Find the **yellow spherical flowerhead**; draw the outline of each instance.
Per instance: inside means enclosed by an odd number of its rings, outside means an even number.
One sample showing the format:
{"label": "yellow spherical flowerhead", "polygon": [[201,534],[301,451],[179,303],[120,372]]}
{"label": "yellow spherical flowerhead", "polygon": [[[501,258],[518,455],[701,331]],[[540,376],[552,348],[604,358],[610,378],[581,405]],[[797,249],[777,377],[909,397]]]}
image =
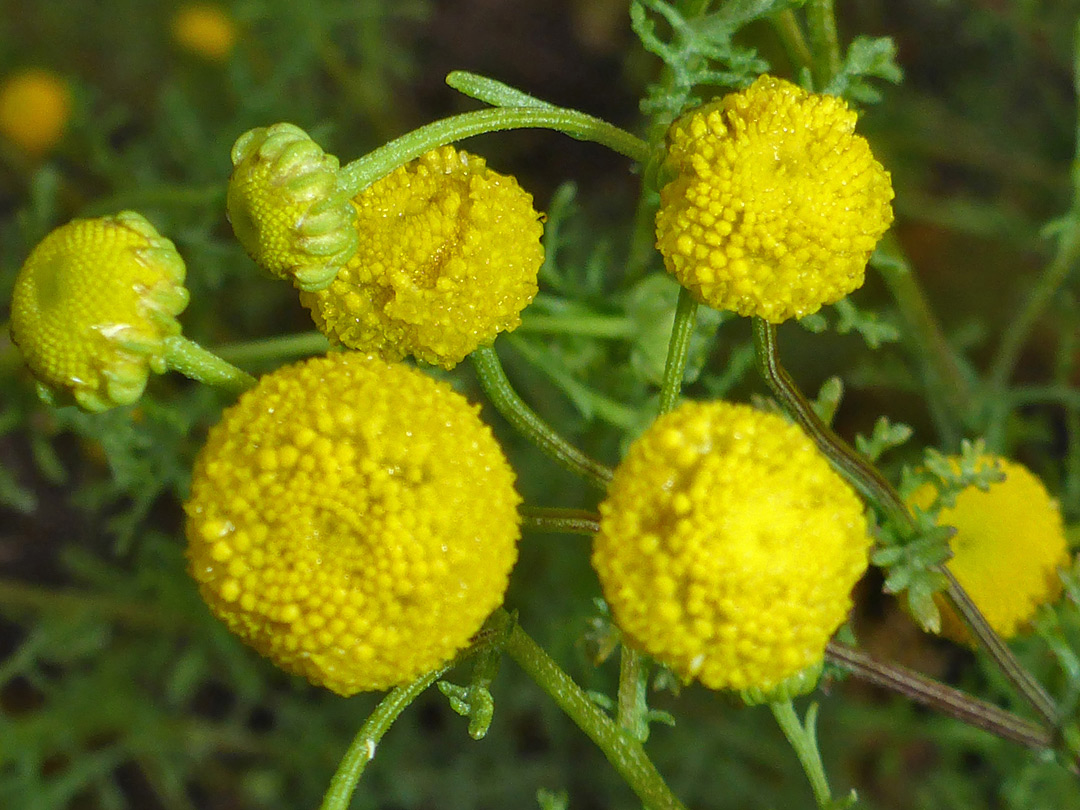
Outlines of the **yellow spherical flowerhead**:
{"label": "yellow spherical flowerhead", "polygon": [[165,340],[182,331],[176,317],[188,303],[184,264],[171,241],[163,237],[139,214],[128,211],[109,217],[73,221],[52,231],[30,254],[16,278],[12,296],[11,335],[40,384],[43,396],[52,393],[70,394],[83,409],[98,411],[136,401],[142,394],[150,371],[165,372]]}
{"label": "yellow spherical flowerhead", "polygon": [[670,128],[667,166],[676,176],[661,191],[661,206],[657,216],[657,244],[668,270],[702,302],[717,309],[758,316],[774,323],[811,314],[862,285],[866,263],[876,243],[893,220],[891,177],[872,156],[868,143],[854,132],[857,117],[840,98],[809,93],[786,81],[763,75],[743,92],[731,94],[687,113]]}
{"label": "yellow spherical flowerhead", "polygon": [[479,346],[490,344],[499,332],[514,330],[520,323],[520,312],[537,294],[537,274],[543,259],[541,216],[532,207],[532,197],[512,178],[488,169],[483,159],[445,145],[379,179],[355,198],[360,247],[326,291],[301,295],[301,302],[310,309],[317,327],[335,343],[378,354],[391,361],[409,355],[450,369]]}
{"label": "yellow spherical flowerhead", "polygon": [[[987,455],[979,460],[986,465],[997,464],[1006,477],[1003,481],[990,484],[986,492],[972,486],[958,494],[954,507],[942,509],[938,516],[938,524],[956,527],[956,534],[949,540],[953,556],[946,565],[992,627],[1003,638],[1014,637],[1033,616],[1038,606],[1053,601],[1062,591],[1057,569],[1069,567],[1069,557],[1062,519],[1057,505],[1040,480],[1022,465],[1004,458]],[[942,616],[942,634],[959,642],[970,642],[970,635],[962,621],[943,600],[939,600]],[[914,492],[908,502],[925,509],[929,507],[936,495],[933,485],[924,485]],[[958,459],[953,459],[954,465],[959,469]]]}
{"label": "yellow spherical flowerhead", "polygon": [[61,139],[71,111],[71,98],[67,83],[52,72],[36,69],[25,69],[11,76],[0,87],[0,134],[25,153],[33,157],[39,157],[53,149]]}
{"label": "yellow spherical flowerhead", "polygon": [[332,281],[342,264],[355,250],[357,242],[352,203],[339,191],[338,158],[326,153],[300,128],[287,122],[252,130],[237,139],[232,150],[233,169],[227,192],[227,213],[237,239],[256,263],[275,276],[292,281],[298,288],[307,290],[322,289]]}
{"label": "yellow spherical flowerhead", "polygon": [[284,367],[266,376],[225,413],[196,460],[190,498],[186,504],[190,570],[211,610],[235,633],[282,668],[343,695],[401,685],[453,658],[502,600],[516,555],[519,521],[513,472],[477,409],[450,388],[415,369],[347,351]]}
{"label": "yellow spherical flowerhead", "polygon": [[713,689],[770,690],[822,660],[827,641],[849,612],[851,589],[867,567],[870,542],[861,503],[803,432],[780,417],[742,405],[717,401],[685,404],[660,418],[633,443],[614,475],[607,499],[600,505],[601,525],[594,542],[593,563],[614,619],[631,643],[662,662],[686,680],[696,679]]}
{"label": "yellow spherical flowerhead", "polygon": [[183,49],[211,61],[220,62],[227,60],[236,42],[237,32],[234,22],[222,8],[213,4],[194,3],[181,6],[173,16],[171,30],[174,41]]}

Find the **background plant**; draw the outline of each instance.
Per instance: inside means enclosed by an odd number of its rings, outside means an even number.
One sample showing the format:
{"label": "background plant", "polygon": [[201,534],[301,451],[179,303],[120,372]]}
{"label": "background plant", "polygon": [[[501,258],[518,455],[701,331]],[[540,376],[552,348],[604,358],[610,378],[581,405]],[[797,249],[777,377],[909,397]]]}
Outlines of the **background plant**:
{"label": "background plant", "polygon": [[[242,130],[280,120],[297,121],[335,153],[354,156],[441,114],[476,107],[441,84],[449,68],[491,74],[546,99],[638,128],[637,98],[656,123],[651,140],[678,109],[765,69],[823,80],[822,68],[789,37],[794,2],[732,2],[705,4],[555,4],[547,11],[420,4],[239,2],[226,8],[244,34],[226,63],[209,62],[169,44],[170,5],[110,0],[78,12],[70,3],[5,1],[0,19],[0,69],[41,63],[69,77],[76,109],[61,147],[42,163],[6,149],[0,171],[0,301],[33,243],[66,219],[136,207],[175,242],[188,263],[192,303],[182,317],[186,335],[217,347],[311,328],[290,290],[259,275],[232,237],[222,215],[230,144]],[[844,436],[864,435],[891,481],[922,460],[923,446],[955,453],[962,438],[978,436],[1031,467],[1058,495],[1070,525],[1080,510],[1080,400],[1076,393],[1075,213],[1072,182],[1076,107],[1072,79],[1076,4],[923,2],[838,4],[840,56],[822,85],[867,106],[859,127],[894,176],[898,224],[876,256],[870,283],[853,298],[779,334],[786,366]],[[4,658],[0,668],[0,804],[13,807],[315,807],[346,746],[376,701],[371,695],[344,702],[288,678],[242,648],[209,617],[182,568],[178,508],[195,450],[228,397],[172,378],[157,379],[137,406],[97,416],[40,406],[17,357],[5,344],[0,389]],[[500,171],[514,172],[548,215],[542,290],[520,329],[497,345],[512,381],[526,400],[577,445],[609,463],[655,413],[678,288],[657,272],[648,200],[635,212],[638,184],[623,160],[553,133],[490,135],[476,145]],[[355,798],[356,807],[531,805],[540,787],[547,806],[631,806],[636,800],[588,741],[533,684],[507,665],[492,684],[496,712],[483,742],[462,741],[466,725],[432,689],[385,736]],[[837,788],[857,787],[865,807],[1079,807],[1074,778],[1054,762],[847,680],[831,684],[818,721],[826,768]],[[673,729],[654,725],[648,750],[676,794],[693,807],[810,806],[805,779],[768,712],[729,705],[710,692],[650,693],[650,703],[678,719]],[[579,538],[529,534],[507,599],[526,627],[578,682],[604,696],[616,692],[611,629],[593,601],[598,589]],[[862,643],[884,659],[905,661],[989,699],[1013,700],[1007,686],[982,657],[924,638],[871,579],[862,592],[854,626]],[[690,345],[688,396],[747,398],[768,393],[754,373],[749,324],[701,309]],[[1021,659],[1070,712],[1080,691],[1075,586],[1057,609],[1040,614],[1035,635],[1014,645]],[[595,497],[524,442],[490,411],[531,503],[591,506]],[[280,363],[250,344],[222,352],[254,372]],[[929,330],[906,273],[923,283],[942,329]],[[466,364],[452,379],[473,400],[483,397]]]}

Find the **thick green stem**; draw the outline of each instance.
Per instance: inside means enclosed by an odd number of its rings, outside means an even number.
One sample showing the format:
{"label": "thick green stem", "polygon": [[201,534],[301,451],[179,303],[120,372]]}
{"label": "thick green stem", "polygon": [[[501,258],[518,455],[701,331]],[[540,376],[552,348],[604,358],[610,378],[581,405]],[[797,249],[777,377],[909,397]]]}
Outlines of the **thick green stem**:
{"label": "thick green stem", "polygon": [[591,537],[599,530],[599,514],[585,510],[566,508],[523,506],[518,510],[522,518],[522,530],[527,531],[584,535]]}
{"label": "thick green stem", "polygon": [[354,196],[372,183],[395,169],[433,149],[468,137],[498,131],[525,128],[544,128],[556,130],[576,139],[601,144],[642,164],[649,158],[649,146],[636,136],[602,120],[577,111],[560,108],[531,106],[527,107],[498,107],[465,113],[436,121],[405,134],[341,168],[342,189],[349,197]]}
{"label": "thick green stem", "polygon": [[222,359],[218,356],[183,336],[173,336],[165,340],[165,358],[168,368],[205,384],[236,392],[241,392],[255,385],[255,378]]}
{"label": "thick green stem", "polygon": [[682,286],[678,298],[659,399],[659,413],[664,414],[674,408],[680,393],[686,366],[687,355],[695,324],[695,320],[698,304],[690,291]]}
{"label": "thick green stem", "polygon": [[807,18],[813,57],[813,72],[817,89],[823,89],[840,70],[841,60],[839,42],[833,5],[833,0],[809,0],[807,7]]}
{"label": "thick green stem", "polygon": [[474,351],[470,356],[485,392],[496,408],[519,432],[546,454],[566,469],[586,479],[602,490],[606,490],[612,476],[611,470],[583,453],[561,436],[542,419],[517,395],[506,376],[495,350],[489,346]]}
{"label": "thick green stem", "polygon": [[515,625],[506,643],[505,651],[555,702],[562,710],[598,747],[649,810],[684,810],[684,806],[672,793],[639,743],[628,733],[617,725],[520,627]]}
{"label": "thick green stem", "polygon": [[776,720],[796,754],[810,783],[818,807],[824,810],[831,806],[832,798],[816,741],[816,706],[812,706],[808,712],[805,726],[800,720],[790,699],[771,703],[770,708]]}
{"label": "thick green stem", "polygon": [[787,9],[778,14],[774,14],[769,18],[778,36],[792,66],[796,74],[802,70],[812,70],[813,58],[797,18],[792,9]]}
{"label": "thick green stem", "polygon": [[302,358],[326,353],[330,347],[329,340],[319,331],[311,331],[302,333],[279,336],[219,346],[214,350],[221,358],[231,363],[244,364]]}

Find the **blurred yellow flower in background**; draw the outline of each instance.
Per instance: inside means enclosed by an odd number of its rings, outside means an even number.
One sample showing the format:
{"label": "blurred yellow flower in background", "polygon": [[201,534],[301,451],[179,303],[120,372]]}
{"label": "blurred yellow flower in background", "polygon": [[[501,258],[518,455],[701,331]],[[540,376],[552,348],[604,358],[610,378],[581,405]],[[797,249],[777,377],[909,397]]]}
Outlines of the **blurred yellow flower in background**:
{"label": "blurred yellow flower in background", "polygon": [[55,73],[40,69],[24,69],[9,76],[0,87],[0,134],[30,157],[40,157],[52,150],[62,137],[71,113],[71,97],[67,82]]}
{"label": "blurred yellow flower in background", "polygon": [[216,5],[196,3],[181,6],[173,17],[171,28],[173,39],[181,49],[211,61],[222,62],[228,58],[234,48],[237,38],[237,29],[233,20],[223,9]]}

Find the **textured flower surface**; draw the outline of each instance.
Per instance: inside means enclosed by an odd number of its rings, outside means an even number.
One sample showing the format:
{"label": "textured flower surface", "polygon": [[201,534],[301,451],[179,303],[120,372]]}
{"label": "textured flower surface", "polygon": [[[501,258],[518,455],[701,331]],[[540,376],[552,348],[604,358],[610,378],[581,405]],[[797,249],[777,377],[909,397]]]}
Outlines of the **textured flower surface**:
{"label": "textured flower surface", "polygon": [[432,151],[375,182],[355,198],[360,247],[326,291],[301,295],[301,302],[311,310],[316,326],[334,342],[397,360],[409,355],[450,369],[478,346],[490,344],[499,332],[512,330],[520,324],[520,313],[537,292],[537,274],[543,259],[541,216],[533,209],[532,198],[514,179],[488,169],[483,159],[447,146]]}
{"label": "textured flower surface", "polygon": [[37,69],[25,69],[11,76],[0,87],[0,134],[28,155],[38,157],[52,150],[61,139],[71,111],[71,100],[67,83],[60,77],[49,71]]}
{"label": "textured flower surface", "polygon": [[[1021,464],[997,456],[984,456],[979,460],[986,465],[996,464],[1006,477],[1003,481],[990,484],[986,492],[973,486],[960,492],[953,507],[942,509],[938,516],[938,524],[952,526],[958,531],[949,541],[954,555],[947,566],[994,630],[1004,638],[1014,637],[1032,617],[1038,606],[1052,601],[1060,594],[1061,584],[1056,569],[1069,567],[1069,557],[1062,519],[1057,505],[1040,480]],[[941,599],[942,634],[957,641],[968,642],[971,636],[959,616]],[[937,492],[932,485],[923,485],[910,497],[910,503],[925,509],[933,502]],[[959,459],[952,459],[953,464],[959,469]]]}
{"label": "textured flower surface", "polygon": [[190,569],[211,609],[235,633],[282,668],[343,695],[401,685],[453,658],[502,600],[516,555],[519,524],[514,476],[491,432],[463,397],[415,369],[347,351],[285,367],[266,376],[223,415],[196,461],[190,498],[186,505]]}
{"label": "textured flower surface", "polygon": [[211,61],[220,62],[228,58],[236,42],[237,32],[234,22],[222,8],[213,4],[195,3],[181,6],[172,18],[171,30],[174,41],[183,49]]}
{"label": "textured flower surface", "polygon": [[46,396],[52,393],[69,393],[81,407],[94,412],[133,402],[141,396],[151,370],[162,374],[166,369],[165,340],[182,331],[176,317],[188,303],[188,292],[183,285],[186,267],[171,241],[161,236],[145,218],[131,211],[110,217],[75,220],[52,231],[30,254],[17,276],[12,295],[11,334]]}
{"label": "textured flower surface", "polygon": [[338,158],[327,154],[300,128],[288,123],[280,123],[269,127],[250,130],[237,140],[232,149],[233,170],[227,191],[227,213],[237,239],[256,263],[275,276],[292,281],[298,288],[308,290],[324,288],[331,282],[344,262],[355,250],[357,241],[352,203],[339,191]]}
{"label": "textured flower surface", "polygon": [[695,678],[710,688],[769,690],[823,659],[824,647],[851,607],[850,589],[867,568],[869,541],[861,502],[801,431],[778,416],[729,402],[687,403],[658,419],[631,447],[616,472],[606,500],[601,505],[601,526],[594,543],[593,564],[617,624],[633,643],[687,680]]}
{"label": "textured flower surface", "polygon": [[866,263],[876,243],[893,220],[891,177],[872,156],[868,143],[854,132],[857,116],[837,97],[808,93],[792,83],[764,75],[746,90],[720,98],[684,115],[670,129],[667,165],[676,175],[662,190],[657,222],[657,244],[669,271],[702,302],[715,308],[761,317],[773,323],[810,314],[862,286]]}

